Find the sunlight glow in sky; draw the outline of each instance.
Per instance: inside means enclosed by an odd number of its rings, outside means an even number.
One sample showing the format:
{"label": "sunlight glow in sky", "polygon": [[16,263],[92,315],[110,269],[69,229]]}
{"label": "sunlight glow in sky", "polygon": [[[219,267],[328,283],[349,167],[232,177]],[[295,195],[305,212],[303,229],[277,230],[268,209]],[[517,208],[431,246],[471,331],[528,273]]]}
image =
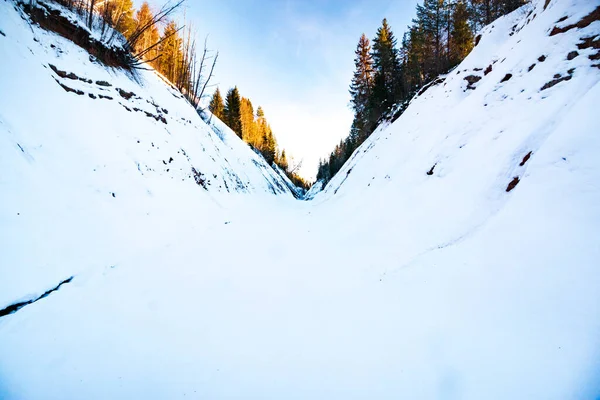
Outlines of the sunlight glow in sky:
{"label": "sunlight glow in sky", "polygon": [[319,158],[328,155],[339,141],[348,134],[353,115],[349,105],[348,88],[353,70],[354,51],[360,35],[364,32],[372,39],[383,18],[387,17],[399,41],[414,15],[416,0],[352,0],[220,0],[216,1],[188,0],[185,11],[186,19],[191,20],[201,38],[209,34],[209,48],[219,50],[219,58],[213,83],[218,84],[223,94],[236,84],[242,96],[250,98],[255,109],[261,105],[280,145],[297,162],[304,160],[300,174],[312,180],[316,173]]}

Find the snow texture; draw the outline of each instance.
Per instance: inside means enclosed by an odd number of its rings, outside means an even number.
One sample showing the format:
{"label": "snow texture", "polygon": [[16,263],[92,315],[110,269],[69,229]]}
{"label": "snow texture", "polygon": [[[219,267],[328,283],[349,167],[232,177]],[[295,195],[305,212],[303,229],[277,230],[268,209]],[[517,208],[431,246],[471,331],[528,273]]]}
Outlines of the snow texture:
{"label": "snow texture", "polygon": [[[27,24],[7,1],[0,7],[0,155],[0,308],[37,297],[73,275],[73,279],[42,299],[0,319],[0,398],[5,399],[482,399],[592,399],[600,397],[600,172],[597,112],[600,101],[600,70],[589,57],[597,50],[576,48],[582,38],[600,35],[600,21],[550,37],[553,27],[574,24],[600,5],[597,0],[537,0],[484,28],[479,44],[460,66],[416,98],[396,122],[379,128],[326,187],[310,201],[295,201],[284,183],[251,150],[213,119],[209,128],[183,100],[152,73],[143,73],[138,83],[116,70],[105,70],[64,39]],[[61,80],[86,95],[64,91],[48,64],[90,79],[110,81],[113,86],[105,89],[80,81]],[[191,166],[211,180],[206,189],[194,183]],[[142,108],[167,119],[167,124],[126,108]],[[136,94],[128,103],[115,91],[117,87]],[[541,91],[556,75],[572,77]],[[88,98],[89,93],[110,95],[114,100]],[[469,75],[482,77],[467,89]],[[520,182],[508,193],[507,186],[517,176]],[[567,54],[576,49],[580,55],[568,61]]]}

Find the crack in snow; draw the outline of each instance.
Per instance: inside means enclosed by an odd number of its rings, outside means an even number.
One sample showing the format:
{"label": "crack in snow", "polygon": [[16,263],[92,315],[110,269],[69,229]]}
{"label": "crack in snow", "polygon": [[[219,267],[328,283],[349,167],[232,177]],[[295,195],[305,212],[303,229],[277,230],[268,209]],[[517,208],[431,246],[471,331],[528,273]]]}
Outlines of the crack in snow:
{"label": "crack in snow", "polygon": [[17,312],[22,308],[28,305],[36,302],[48,296],[52,293],[60,289],[63,284],[69,283],[73,280],[74,276],[72,276],[64,280],[57,285],[53,288],[48,290],[41,295],[39,297],[20,302],[14,303],[6,307],[0,311],[0,318]]}

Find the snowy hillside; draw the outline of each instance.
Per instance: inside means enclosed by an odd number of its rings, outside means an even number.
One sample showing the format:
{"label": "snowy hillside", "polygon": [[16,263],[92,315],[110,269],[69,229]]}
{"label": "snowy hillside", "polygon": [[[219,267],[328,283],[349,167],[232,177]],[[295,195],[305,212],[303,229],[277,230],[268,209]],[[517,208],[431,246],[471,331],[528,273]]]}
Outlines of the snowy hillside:
{"label": "snowy hillside", "polygon": [[[25,14],[8,1],[0,3],[1,58],[0,73],[0,150],[3,226],[11,228],[3,231],[4,245],[21,251],[6,252],[1,256],[3,265],[19,265],[17,270],[2,270],[0,303],[5,304],[26,293],[31,273],[39,276],[44,287],[61,275],[73,273],[86,263],[68,260],[78,237],[87,235],[100,243],[83,243],[79,252],[107,252],[102,244],[113,246],[115,233],[124,234],[123,225],[136,226],[138,216],[145,216],[148,224],[155,224],[146,205],[152,204],[160,210],[160,196],[165,195],[205,209],[213,203],[212,196],[227,193],[268,193],[293,197],[284,180],[229,129],[223,129],[219,137],[205,124],[178,91],[172,88],[152,71],[139,71],[135,75],[104,66],[71,41],[29,23]],[[46,252],[52,253],[43,262],[54,267],[49,269],[32,260],[45,257]],[[48,2],[55,8],[77,22],[77,18],[54,3]],[[163,208],[177,207],[177,203],[167,200]],[[57,252],[57,246],[66,246],[67,254]],[[40,240],[31,239],[32,231],[40,235]]]}
{"label": "snowy hillside", "polygon": [[139,83],[122,73],[104,68],[67,40],[27,24],[9,1],[0,2],[0,305],[0,393],[2,399],[501,399],[594,399],[600,397],[600,184],[600,142],[596,112],[600,103],[600,2],[596,0],[537,0],[485,28],[475,50],[447,77],[416,97],[401,118],[375,132],[321,193],[317,186],[307,194],[311,201],[294,201],[284,181],[216,119],[207,126],[182,99],[151,72],[142,72]]}
{"label": "snowy hillside", "polygon": [[[46,151],[61,151],[71,153],[71,157],[64,157],[60,168],[81,170],[73,172],[89,174],[91,178],[117,171],[121,174],[131,174],[133,179],[140,182],[149,176],[181,181],[194,182],[193,169],[197,171],[196,178],[208,192],[270,192],[276,194],[290,194],[276,173],[227,128],[220,136],[215,135],[184,100],[182,95],[153,72],[140,70],[134,74],[107,67],[67,39],[28,23],[20,17],[27,18],[25,14],[13,9],[13,2],[3,2],[2,7],[2,78],[0,90],[3,94],[1,108],[3,129],[9,132],[10,147],[26,159],[34,159],[47,153],[42,148],[49,144],[56,147]],[[39,2],[40,9],[50,6],[77,22],[77,18],[61,7],[51,2]],[[32,118],[21,119],[21,110],[30,110]],[[43,162],[37,162],[28,167],[45,169]],[[81,164],[75,157],[82,157],[86,162]],[[122,183],[130,184],[129,180],[123,178]]]}

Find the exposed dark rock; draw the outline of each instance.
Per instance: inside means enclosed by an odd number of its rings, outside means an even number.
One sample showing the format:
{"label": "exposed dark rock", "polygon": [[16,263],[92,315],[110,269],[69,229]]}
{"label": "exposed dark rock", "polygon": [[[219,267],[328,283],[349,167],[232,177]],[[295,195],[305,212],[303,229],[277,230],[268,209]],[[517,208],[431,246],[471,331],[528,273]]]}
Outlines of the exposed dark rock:
{"label": "exposed dark rock", "polygon": [[437,163],[435,163],[427,173],[427,175],[431,176],[432,175],[433,175],[435,167],[436,167]]}
{"label": "exposed dark rock", "polygon": [[485,69],[484,74],[485,75],[489,74],[492,70],[492,66],[491,64]]}
{"label": "exposed dark rock", "polygon": [[540,90],[542,91],[552,87],[561,82],[570,80],[572,77],[573,76],[569,75],[562,77],[561,78],[559,74],[559,77],[554,79],[553,80],[546,83]]}
{"label": "exposed dark rock", "polygon": [[594,22],[600,20],[600,5],[596,9],[586,16],[581,19],[577,23],[564,26],[564,27],[560,28],[556,26],[551,30],[550,36],[554,36],[554,35],[566,32],[574,28],[578,28],[580,29],[584,28],[588,26]]}
{"label": "exposed dark rock", "polygon": [[512,78],[512,74],[508,73],[509,74],[506,74],[500,82],[501,83],[505,82],[511,79]]}
{"label": "exposed dark rock", "polygon": [[66,78],[67,76],[67,72],[65,71],[60,70],[55,66],[52,64],[48,64],[48,65],[58,76],[62,78]]}
{"label": "exposed dark rock", "polygon": [[474,75],[470,75],[464,78],[468,83],[467,88],[472,90],[476,88],[475,87],[474,84],[481,80],[483,78],[480,76]]}
{"label": "exposed dark rock", "polygon": [[577,57],[580,54],[576,51],[573,51],[569,52],[567,56],[567,60],[571,60]]}
{"label": "exposed dark rock", "polygon": [[117,90],[121,97],[122,97],[127,100],[128,100],[134,96],[135,96],[135,93],[131,92],[128,92],[122,89],[118,88],[117,89]]}
{"label": "exposed dark rock", "polygon": [[97,81],[96,80],[96,84],[100,86],[107,87],[113,86],[111,84],[105,81],[101,80]]}
{"label": "exposed dark rock", "polygon": [[208,190],[207,185],[209,184],[204,175],[193,167],[192,168],[192,174],[197,185],[201,186],[206,190]]}
{"label": "exposed dark rock", "polygon": [[535,63],[533,64],[528,68],[528,72],[529,72],[534,68],[536,64]]}
{"label": "exposed dark rock", "polygon": [[520,180],[518,176],[513,178],[513,179],[508,185],[506,189],[506,192],[509,192],[515,188],[520,181]]}
{"label": "exposed dark rock", "polygon": [[589,48],[600,49],[600,35],[596,35],[591,37],[581,38],[582,42],[578,44],[577,45],[578,49],[584,49]]}
{"label": "exposed dark rock", "polygon": [[538,61],[540,62],[544,62],[546,60],[546,56],[544,55],[540,55],[542,56],[538,57]]}
{"label": "exposed dark rock", "polygon": [[527,161],[529,160],[532,154],[532,153],[530,150],[524,157],[523,159],[519,165],[520,166],[524,166]]}
{"label": "exposed dark rock", "polygon": [[94,94],[90,93],[89,92],[88,96],[93,99],[96,99],[97,98]]}
{"label": "exposed dark rock", "polygon": [[60,82],[57,81],[57,82],[65,91],[75,93],[79,95],[83,95],[85,94],[83,91],[76,89],[71,88],[65,85]]}

